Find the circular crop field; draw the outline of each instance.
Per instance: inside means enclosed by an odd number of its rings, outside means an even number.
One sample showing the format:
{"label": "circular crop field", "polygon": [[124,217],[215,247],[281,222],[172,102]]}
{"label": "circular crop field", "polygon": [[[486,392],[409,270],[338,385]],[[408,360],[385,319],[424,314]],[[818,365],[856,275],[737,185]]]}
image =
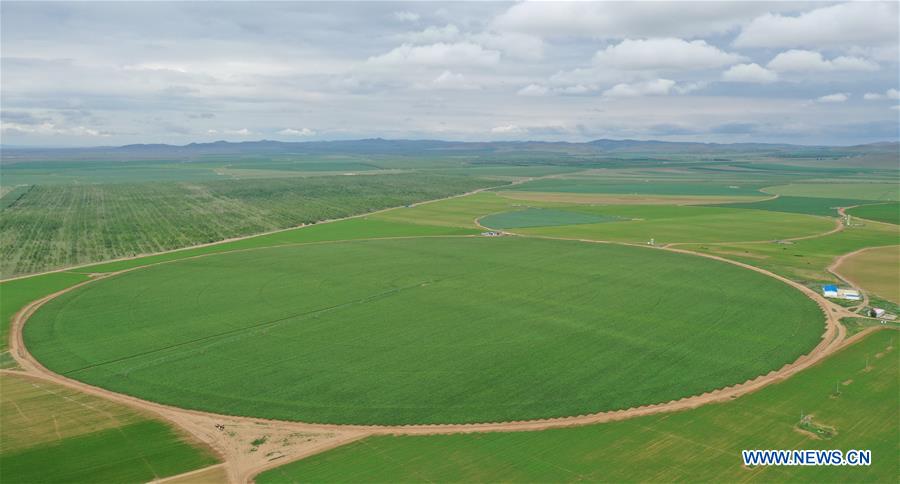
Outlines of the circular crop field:
{"label": "circular crop field", "polygon": [[49,301],[26,323],[24,337],[29,350],[52,371],[108,389],[175,406],[222,413],[314,422],[368,424],[453,423],[500,421],[568,416],[663,402],[741,382],[787,364],[819,343],[824,320],[816,304],[793,288],[764,275],[710,259],[636,247],[521,238],[462,238],[458,237],[342,242],[233,252],[154,266],[91,283]]}

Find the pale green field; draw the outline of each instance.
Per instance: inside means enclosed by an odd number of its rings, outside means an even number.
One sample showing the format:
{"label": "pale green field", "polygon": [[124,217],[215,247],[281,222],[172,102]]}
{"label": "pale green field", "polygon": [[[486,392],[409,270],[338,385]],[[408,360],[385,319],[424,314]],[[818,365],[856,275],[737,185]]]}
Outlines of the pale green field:
{"label": "pale green field", "polygon": [[812,235],[825,232],[834,228],[834,221],[827,218],[799,214],[713,207],[658,205],[630,205],[572,204],[508,199],[491,192],[484,192],[478,194],[375,215],[371,218],[400,222],[476,228],[476,220],[484,216],[522,210],[534,207],[561,209],[598,216],[619,217],[628,221],[550,227],[533,227],[513,230],[521,234],[639,243],[648,242],[652,237],[658,243],[720,242],[771,240]]}
{"label": "pale green field", "polygon": [[218,459],[210,449],[191,440],[184,434],[174,430],[166,424],[121,405],[34,378],[4,373],[0,377],[0,462],[4,483],[34,484],[39,482],[96,483],[144,482],[190,471],[214,464]]}
{"label": "pale green field", "polygon": [[767,187],[762,190],[768,193],[783,195],[806,197],[839,198],[869,200],[892,201],[900,200],[900,186],[895,183],[800,183]]}
{"label": "pale green field", "polygon": [[867,250],[844,260],[835,270],[855,283],[859,284],[861,288],[900,305],[900,246],[892,246]]}

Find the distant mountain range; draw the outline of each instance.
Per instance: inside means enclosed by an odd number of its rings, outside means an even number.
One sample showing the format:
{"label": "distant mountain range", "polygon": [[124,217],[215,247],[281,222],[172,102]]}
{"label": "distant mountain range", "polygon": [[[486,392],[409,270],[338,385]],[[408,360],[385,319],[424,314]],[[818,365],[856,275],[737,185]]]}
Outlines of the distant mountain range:
{"label": "distant mountain range", "polygon": [[469,142],[430,140],[391,140],[375,138],[355,140],[290,142],[268,140],[237,142],[219,141],[207,143],[192,143],[185,145],[153,144],[135,144],[113,147],[67,148],[42,148],[2,147],[2,160],[8,163],[33,160],[95,159],[102,160],[118,159],[127,160],[185,158],[234,155],[328,154],[410,155],[417,154],[472,155],[526,153],[564,153],[572,155],[608,155],[632,153],[660,154],[665,153],[693,153],[704,154],[750,152],[769,153],[804,153],[810,156],[843,153],[850,154],[862,152],[900,153],[900,142],[885,142],[843,147],[809,146],[784,144],[750,143],[719,144],[714,143],[600,139],[583,143],[528,141]]}

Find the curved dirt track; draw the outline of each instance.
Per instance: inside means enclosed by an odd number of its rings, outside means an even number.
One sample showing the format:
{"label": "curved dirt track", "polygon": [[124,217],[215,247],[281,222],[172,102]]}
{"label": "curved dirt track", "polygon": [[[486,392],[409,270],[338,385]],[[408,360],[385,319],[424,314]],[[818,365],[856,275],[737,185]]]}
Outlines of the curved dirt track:
{"label": "curved dirt track", "polygon": [[[841,347],[846,335],[843,327],[838,321],[840,317],[856,315],[827,301],[817,293],[799,284],[760,268],[716,256],[672,248],[649,247],[638,244],[626,244],[653,250],[665,250],[713,259],[736,265],[777,279],[796,288],[817,302],[825,315],[826,327],[821,342],[809,353],[779,369],[745,382],[705,393],[667,402],[614,411],[575,416],[534,420],[471,424],[402,425],[398,426],[317,424],[223,415],[213,413],[187,410],[148,401],[103,389],[53,373],[34,358],[24,344],[22,329],[30,316],[45,303],[60,295],[97,280],[146,267],[142,266],[106,274],[70,287],[32,302],[14,316],[10,330],[10,351],[25,373],[87,393],[103,397],[159,416],[208,444],[222,456],[226,472],[231,482],[248,482],[261,471],[351,442],[369,435],[383,434],[412,435],[507,431],[528,431],[599,423],[694,408],[710,403],[727,401],[784,379],[818,362]],[[265,434],[272,445],[261,445],[258,451],[250,452],[249,442]],[[609,243],[589,240],[554,237],[544,237],[593,243]],[[215,428],[218,424],[225,425],[225,431]],[[204,258],[213,254],[197,255]]]}

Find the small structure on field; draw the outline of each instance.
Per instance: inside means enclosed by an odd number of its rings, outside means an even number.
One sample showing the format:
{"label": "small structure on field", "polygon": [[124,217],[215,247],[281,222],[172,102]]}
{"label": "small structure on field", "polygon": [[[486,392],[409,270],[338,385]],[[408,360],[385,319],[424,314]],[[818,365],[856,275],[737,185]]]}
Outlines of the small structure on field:
{"label": "small structure on field", "polygon": [[885,310],[880,308],[870,308],[869,311],[869,316],[879,318],[885,315]]}
{"label": "small structure on field", "polygon": [[847,289],[839,288],[835,285],[826,285],[822,287],[822,293],[825,297],[849,300],[861,300],[861,296],[859,291],[854,289]]}

